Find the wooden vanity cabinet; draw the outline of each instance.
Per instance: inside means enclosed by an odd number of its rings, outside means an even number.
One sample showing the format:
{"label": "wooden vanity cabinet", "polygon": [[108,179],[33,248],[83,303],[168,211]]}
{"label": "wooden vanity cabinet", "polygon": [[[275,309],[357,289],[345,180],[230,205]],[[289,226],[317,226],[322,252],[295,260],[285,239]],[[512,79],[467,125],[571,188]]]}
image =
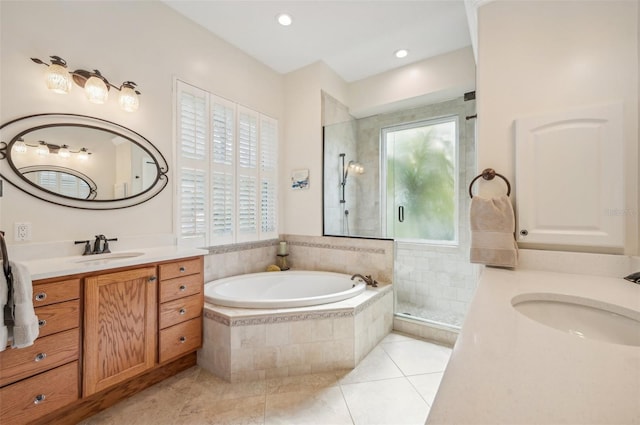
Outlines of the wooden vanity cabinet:
{"label": "wooden vanity cabinet", "polygon": [[40,335],[33,346],[21,349],[8,348],[0,353],[0,424],[25,424],[76,423],[154,384],[196,364],[196,351],[202,343],[203,279],[203,257],[180,259],[42,280],[33,282],[34,305],[40,324]]}
{"label": "wooden vanity cabinet", "polygon": [[156,360],[156,324],[157,286],[156,267],[151,266],[116,272],[102,274],[85,278],[84,343],[83,396],[88,396],[153,368]]}
{"label": "wooden vanity cabinet", "polygon": [[159,344],[158,348],[159,362],[164,363],[190,352],[194,351],[202,346],[202,315],[204,302],[203,279],[203,257],[159,264],[159,278],[160,296],[158,312],[159,322]]}
{"label": "wooden vanity cabinet", "polygon": [[32,346],[20,349],[5,348],[0,354],[0,424],[18,424],[29,423],[79,399],[80,319],[80,311],[81,279],[57,279],[33,281],[33,303],[40,327],[39,336]]}

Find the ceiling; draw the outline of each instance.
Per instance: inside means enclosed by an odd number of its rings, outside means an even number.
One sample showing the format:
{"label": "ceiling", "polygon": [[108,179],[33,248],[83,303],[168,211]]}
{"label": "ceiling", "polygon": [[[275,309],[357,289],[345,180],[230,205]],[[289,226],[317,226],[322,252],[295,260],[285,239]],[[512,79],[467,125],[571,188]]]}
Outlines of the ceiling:
{"label": "ceiling", "polygon": [[[471,45],[464,4],[464,0],[411,0],[379,1],[369,0],[315,1],[306,0],[290,1],[190,0],[163,0],[167,5],[278,72],[284,74],[318,61],[323,61],[347,82],[355,81],[405,65]],[[278,24],[275,16],[284,11],[293,17],[293,24],[285,28]],[[402,59],[395,58],[394,52],[400,48],[409,49],[409,55]]]}

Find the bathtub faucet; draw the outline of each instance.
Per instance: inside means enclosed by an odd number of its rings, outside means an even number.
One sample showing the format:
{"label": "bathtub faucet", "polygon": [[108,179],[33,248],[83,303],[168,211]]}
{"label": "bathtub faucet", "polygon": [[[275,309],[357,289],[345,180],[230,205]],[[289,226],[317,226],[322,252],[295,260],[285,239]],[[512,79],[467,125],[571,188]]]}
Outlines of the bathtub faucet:
{"label": "bathtub faucet", "polygon": [[640,284],[640,272],[635,272],[637,273],[633,273],[628,276],[624,277],[624,279],[634,283]]}
{"label": "bathtub faucet", "polygon": [[373,279],[371,275],[364,276],[360,274],[356,274],[352,275],[351,280],[353,280],[357,277],[364,281],[367,285],[369,285],[373,287],[377,287],[378,283],[375,279]]}

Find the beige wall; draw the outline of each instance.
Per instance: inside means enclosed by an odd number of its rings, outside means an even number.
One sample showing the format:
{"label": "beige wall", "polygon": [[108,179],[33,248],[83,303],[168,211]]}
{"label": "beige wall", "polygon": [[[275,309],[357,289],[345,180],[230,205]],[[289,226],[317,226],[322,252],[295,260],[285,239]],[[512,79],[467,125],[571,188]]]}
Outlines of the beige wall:
{"label": "beige wall", "polygon": [[[494,1],[479,8],[477,93],[478,125],[478,170],[491,166],[514,182],[514,120],[520,117],[621,100],[624,104],[625,163],[626,189],[614,188],[626,192],[626,214],[623,218],[626,222],[626,253],[638,253],[638,87],[638,1]],[[492,195],[502,188],[497,185],[481,185],[482,194]]]}
{"label": "beige wall", "polygon": [[[1,1],[0,6],[1,17],[0,42],[0,122],[33,113],[59,112],[89,115],[116,122],[142,134],[158,147],[168,160],[170,169],[169,186],[153,200],[136,207],[113,211],[84,211],[48,204],[24,194],[5,183],[3,196],[0,200],[0,229],[8,231],[9,241],[13,244],[13,223],[17,221],[32,222],[32,242],[85,239],[100,233],[112,236],[171,234],[173,230],[174,169],[173,164],[173,78],[177,77],[198,86],[279,119],[283,122],[283,77],[241,51],[189,21],[159,2],[67,1],[13,2]],[[136,81],[142,93],[140,108],[135,114],[120,111],[113,89],[107,105],[94,105],[86,101],[80,87],[74,87],[69,95],[56,95],[46,90],[43,80],[44,66],[35,64],[28,59],[33,56],[45,60],[51,55],[58,55],[66,59],[71,68],[99,69],[112,83],[119,84],[126,80]]]}
{"label": "beige wall", "polygon": [[[285,76],[285,102],[284,145],[281,158],[281,190],[280,233],[318,236],[322,235],[322,126],[321,122],[322,112],[322,90],[345,104],[347,84],[323,62],[317,62]],[[307,190],[292,190],[290,182],[291,172],[297,169],[310,169],[310,184]]]}
{"label": "beige wall", "polygon": [[394,110],[407,109],[452,99],[458,97],[463,93],[475,89],[475,63],[472,48],[466,47],[393,70],[351,83],[349,87],[349,105],[351,114],[358,118],[369,116]]}

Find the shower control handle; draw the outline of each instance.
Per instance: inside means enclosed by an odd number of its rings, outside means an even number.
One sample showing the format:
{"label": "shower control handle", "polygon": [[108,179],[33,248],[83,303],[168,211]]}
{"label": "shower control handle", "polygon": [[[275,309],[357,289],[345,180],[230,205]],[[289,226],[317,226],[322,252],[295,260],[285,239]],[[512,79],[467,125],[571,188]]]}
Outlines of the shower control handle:
{"label": "shower control handle", "polygon": [[399,206],[398,209],[398,218],[399,222],[404,222],[404,206]]}

